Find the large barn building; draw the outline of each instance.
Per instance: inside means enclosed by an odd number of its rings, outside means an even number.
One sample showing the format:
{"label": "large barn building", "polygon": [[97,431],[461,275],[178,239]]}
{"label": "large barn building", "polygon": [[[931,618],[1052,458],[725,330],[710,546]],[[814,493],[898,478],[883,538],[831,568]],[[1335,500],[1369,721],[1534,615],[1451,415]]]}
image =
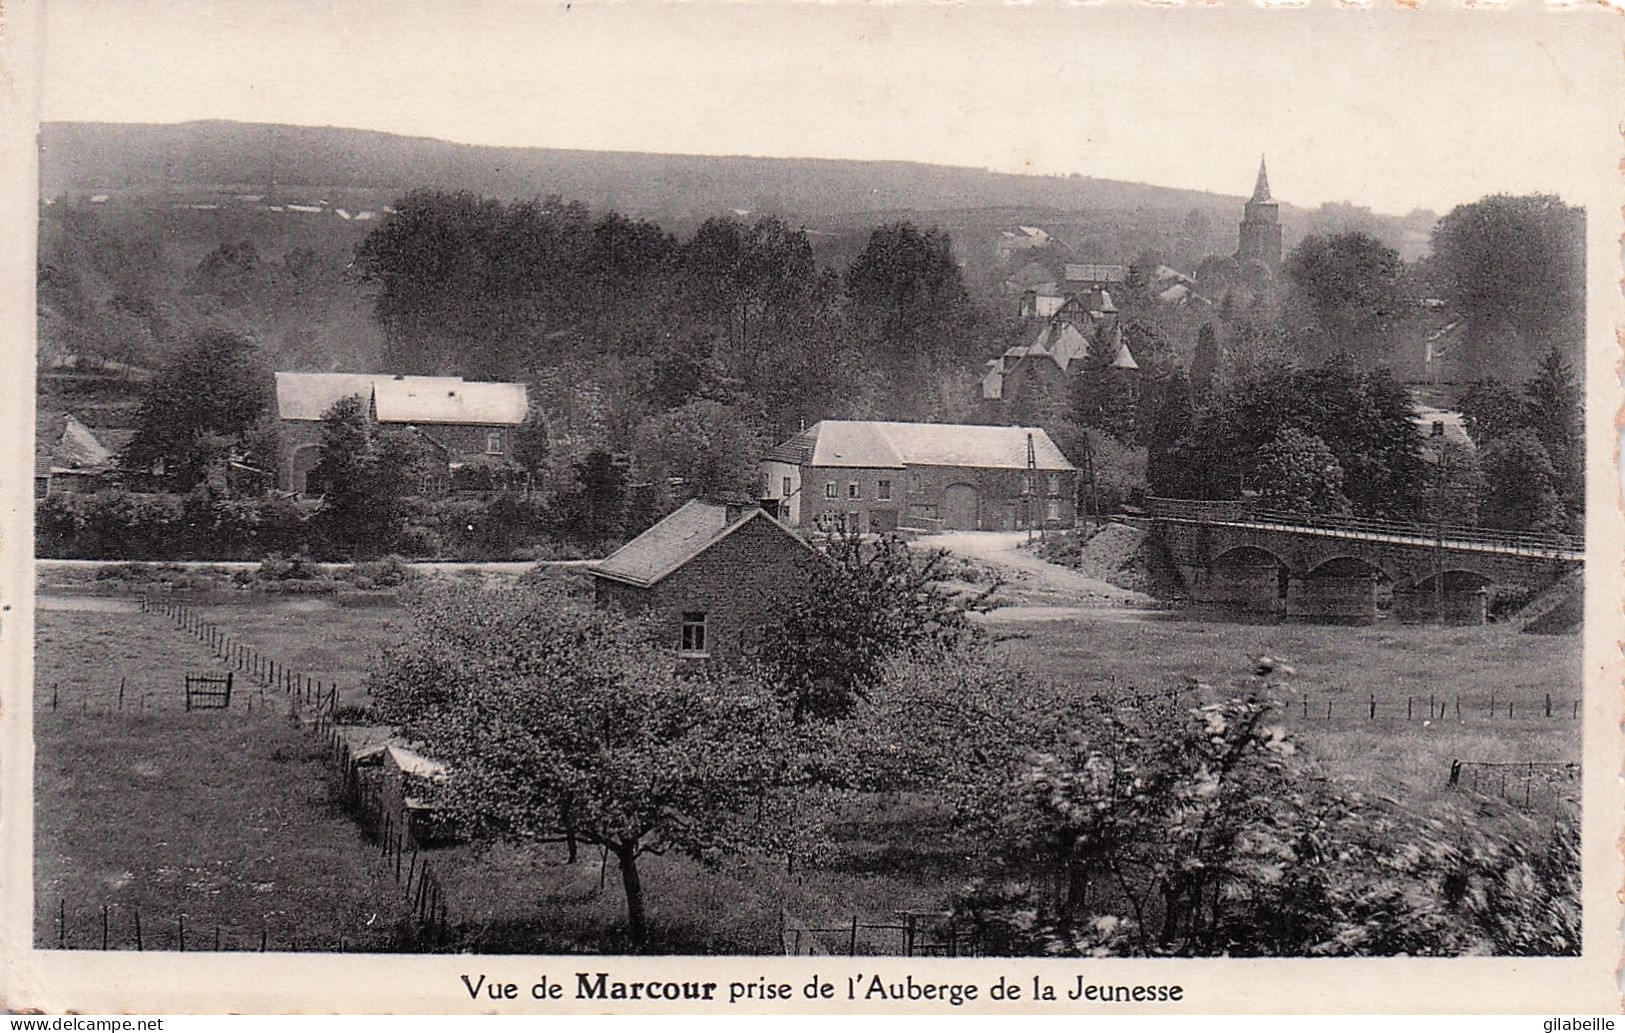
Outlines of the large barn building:
{"label": "large barn building", "polygon": [[761,464],[765,502],[794,527],[844,526],[866,532],[890,531],[902,526],[966,530],[1013,530],[1043,526],[1066,527],[1075,523],[1076,470],[1041,427],[1029,427],[825,420],[772,449]]}
{"label": "large barn building", "polygon": [[461,377],[433,377],[374,374],[277,372],[275,376],[278,414],[281,426],[281,446],[277,475],[279,488],[302,493],[317,488],[306,481],[319,460],[322,418],[339,400],[356,395],[366,401],[372,416],[380,425],[415,430],[452,468],[478,457],[512,458],[516,432],[527,416],[528,402],[525,384],[464,381]]}

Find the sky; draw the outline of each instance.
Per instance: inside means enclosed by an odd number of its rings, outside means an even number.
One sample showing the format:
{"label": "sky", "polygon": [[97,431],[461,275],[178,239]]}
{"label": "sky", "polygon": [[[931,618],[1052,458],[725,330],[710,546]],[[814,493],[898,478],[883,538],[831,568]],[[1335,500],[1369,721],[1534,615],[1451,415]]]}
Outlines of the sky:
{"label": "sky", "polygon": [[367,128],[469,143],[684,153],[911,160],[1021,172],[1077,174],[1235,193],[1249,192],[1260,153],[1267,153],[1275,195],[1298,205],[1344,200],[1387,212],[1448,208],[1493,192],[1553,192],[1580,204],[1595,193],[1598,173],[1615,167],[1621,106],[1620,16],[1596,9],[1468,11],[1433,0],[1421,10],[1261,9],[1251,6],[1167,8],[1049,3],[663,2],[371,2],[367,0],[162,0],[32,0],[38,11],[36,94],[40,119],[157,122],[210,118]]}

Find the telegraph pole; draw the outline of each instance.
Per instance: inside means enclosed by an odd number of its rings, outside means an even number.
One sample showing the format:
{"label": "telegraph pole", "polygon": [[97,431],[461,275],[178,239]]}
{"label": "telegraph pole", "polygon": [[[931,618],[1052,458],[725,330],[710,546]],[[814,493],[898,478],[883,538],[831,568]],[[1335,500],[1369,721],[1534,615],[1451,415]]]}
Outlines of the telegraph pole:
{"label": "telegraph pole", "polygon": [[1033,434],[1029,431],[1026,436],[1026,466],[1027,470],[1024,491],[1028,544],[1033,541],[1033,525],[1034,503],[1036,484],[1036,464],[1034,440]]}

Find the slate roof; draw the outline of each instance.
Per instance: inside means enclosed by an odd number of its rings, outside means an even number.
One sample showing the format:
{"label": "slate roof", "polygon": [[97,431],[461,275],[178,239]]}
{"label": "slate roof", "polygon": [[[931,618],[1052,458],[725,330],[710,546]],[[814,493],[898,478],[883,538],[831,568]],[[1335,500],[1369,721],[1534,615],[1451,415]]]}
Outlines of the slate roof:
{"label": "slate roof", "polygon": [[1071,282],[1119,283],[1126,281],[1127,271],[1126,266],[1121,265],[1090,263],[1066,263],[1064,269],[1064,279]]}
{"label": "slate roof", "polygon": [[377,418],[382,422],[499,425],[517,425],[524,422],[528,406],[525,385],[516,383],[470,382],[455,378],[394,378],[376,382],[373,387]]}
{"label": "slate roof", "polygon": [[80,469],[93,470],[106,468],[114,464],[114,450],[97,437],[96,433],[70,413],[42,413],[37,414],[35,450],[37,472],[43,464],[45,469],[69,470]]}
{"label": "slate roof", "polygon": [[591,571],[595,575],[644,587],[653,586],[752,520],[765,520],[805,548],[812,549],[800,537],[759,508],[749,505],[729,519],[730,506],[723,502],[696,499],[689,501],[597,564]]}
{"label": "slate roof", "polygon": [[1008,426],[825,420],[774,451],[796,443],[800,448],[811,438],[811,466],[834,468],[846,467],[900,469],[906,466],[947,466],[992,469],[1026,469],[1028,434],[1033,440],[1037,470],[1075,470],[1042,428]]}
{"label": "slate roof", "polygon": [[336,402],[355,395],[374,401],[378,420],[388,423],[419,423],[517,425],[524,421],[528,405],[525,385],[514,383],[468,382],[459,377],[428,377],[381,374],[276,372],[278,414],[281,419],[318,421]]}

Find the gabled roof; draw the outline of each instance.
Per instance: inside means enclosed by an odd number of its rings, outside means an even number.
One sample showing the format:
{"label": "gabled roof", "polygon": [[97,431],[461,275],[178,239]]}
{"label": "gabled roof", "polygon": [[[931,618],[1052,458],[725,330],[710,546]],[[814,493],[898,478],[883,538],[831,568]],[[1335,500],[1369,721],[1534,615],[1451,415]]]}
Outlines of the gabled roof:
{"label": "gabled roof", "polygon": [[1066,263],[1064,269],[1064,279],[1071,282],[1108,283],[1119,283],[1126,281],[1127,271],[1124,265],[1088,263]]}
{"label": "gabled roof", "polygon": [[524,422],[528,406],[525,385],[515,383],[470,382],[455,378],[406,378],[377,381],[372,387],[377,420],[387,423],[428,423],[496,425],[518,425]]}
{"label": "gabled roof", "polygon": [[70,413],[38,413],[36,420],[36,465],[43,461],[50,469],[67,470],[82,469],[95,470],[111,466],[114,461],[114,451],[100,440],[96,433]]}
{"label": "gabled roof", "polygon": [[1075,469],[1041,427],[825,420],[802,434],[812,438],[811,465],[816,467],[901,469],[907,466],[949,466],[991,469],[1027,469],[1027,439],[1032,438],[1036,469],[1050,471]]}
{"label": "gabled roof", "polygon": [[347,397],[356,396],[372,401],[379,422],[503,425],[518,425],[524,421],[528,406],[525,384],[511,383],[470,382],[458,377],[429,377],[380,374],[276,372],[278,414],[281,419],[318,421],[334,404]]}
{"label": "gabled roof", "polygon": [[812,550],[799,536],[758,507],[736,507],[720,502],[696,499],[690,501],[621,547],[591,570],[595,575],[643,587],[651,587],[752,521],[765,521],[805,549]]}
{"label": "gabled roof", "polygon": [[1138,370],[1139,366],[1125,342],[1119,341],[1118,349],[1111,365],[1114,368],[1128,370]]}

